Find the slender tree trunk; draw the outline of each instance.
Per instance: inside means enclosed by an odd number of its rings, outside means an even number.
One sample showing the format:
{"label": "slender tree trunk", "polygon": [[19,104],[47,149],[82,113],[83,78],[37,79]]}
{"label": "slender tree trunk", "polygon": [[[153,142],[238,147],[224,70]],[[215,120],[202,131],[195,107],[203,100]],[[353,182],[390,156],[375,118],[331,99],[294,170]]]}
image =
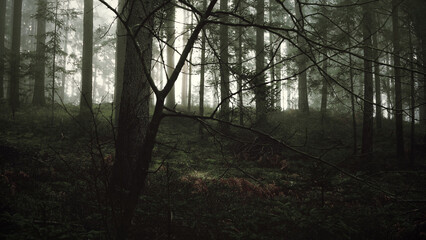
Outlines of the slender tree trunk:
{"label": "slender tree trunk", "polygon": [[[189,69],[188,62],[185,62],[185,63],[182,69],[182,77],[181,96],[181,104],[183,107],[187,107],[188,89],[188,75]],[[183,32],[184,30],[183,37],[183,43],[186,44],[188,40],[188,29],[187,24],[188,24],[187,20],[188,16],[188,12],[186,10],[184,13],[184,17],[183,26],[184,24]]]}
{"label": "slender tree trunk", "polygon": [[328,78],[326,74],[327,74],[328,70],[328,62],[327,51],[324,56],[323,65],[323,69],[325,73],[323,77],[322,86],[321,97],[322,95],[321,102],[321,122],[323,123],[326,118],[326,113],[328,97]]}
{"label": "slender tree trunk", "polygon": [[[265,77],[262,72],[265,66],[264,62],[265,60],[264,37],[264,29],[260,28],[256,28],[256,75],[255,82],[256,88],[254,89],[256,102],[256,123],[258,124],[262,123],[263,125],[267,119],[266,116],[267,110],[266,97],[267,93],[265,83]],[[264,0],[259,0],[256,4],[256,23],[260,25],[264,24]]]}
{"label": "slender tree trunk", "polygon": [[83,20],[84,24],[83,37],[83,46],[82,69],[82,81],[81,85],[80,108],[80,115],[85,121],[89,121],[92,107],[92,75],[93,41],[93,0],[84,0],[84,13]]}
{"label": "slender tree trunk", "polygon": [[392,23],[393,29],[394,63],[395,85],[395,104],[396,112],[395,110],[396,130],[396,139],[397,145],[396,147],[398,160],[403,160],[404,156],[404,150],[403,127],[403,122],[402,99],[401,74],[400,52],[400,45],[399,26],[398,19],[399,21],[398,11],[401,0],[392,0]]}
{"label": "slender tree trunk", "polygon": [[[63,61],[64,61],[63,65],[64,71],[61,76],[61,83],[60,96],[63,102],[65,102],[65,91],[67,71],[68,50],[68,44],[69,28],[68,30],[69,24],[69,18],[68,16],[66,17],[65,28],[64,49],[65,54],[64,57]],[[69,8],[70,2],[68,2],[67,9],[68,10]]]}
{"label": "slender tree trunk", "polygon": [[14,0],[13,20],[12,43],[10,69],[9,95],[9,103],[11,107],[13,114],[20,105],[19,93],[20,69],[20,53],[21,31],[22,4],[22,0]]}
{"label": "slender tree trunk", "polygon": [[372,20],[372,16],[369,4],[367,4],[363,6],[363,33],[364,69],[364,111],[363,120],[362,143],[362,150],[363,158],[368,161],[372,161],[373,141],[373,100],[373,87],[372,58],[372,41],[371,36],[372,32],[370,24]]}
{"label": "slender tree trunk", "polygon": [[188,85],[188,97],[187,110],[188,112],[191,111],[192,97],[192,54],[193,54],[192,50],[190,54],[190,58],[189,62],[190,62],[189,68]]}
{"label": "slender tree trunk", "polygon": [[[223,24],[220,27],[219,31],[220,53],[220,92],[221,98],[220,114],[219,116],[221,120],[228,122],[230,121],[229,113],[230,111],[229,106],[230,102],[228,97],[230,93],[229,82],[229,71],[228,67],[229,63],[228,40],[228,26]],[[225,13],[228,9],[228,0],[220,0],[220,10]],[[229,124],[220,124],[221,131],[228,132],[229,130]],[[223,17],[222,21],[225,22],[227,21],[227,17]]]}
{"label": "slender tree trunk", "polygon": [[[382,127],[382,111],[381,106],[382,102],[381,97],[381,92],[380,71],[379,57],[378,50],[378,33],[376,32],[373,36],[373,45],[374,51],[373,49],[374,68],[375,93],[376,107],[375,105],[376,115],[376,126],[379,131]],[[373,24],[372,28],[376,31],[377,31],[377,22],[378,20],[376,15],[374,13],[372,25]]]}
{"label": "slender tree trunk", "polygon": [[[273,33],[269,32],[269,40],[270,50],[269,48],[270,67],[269,71],[271,86],[271,93],[270,91],[271,97],[271,101],[270,105],[271,109],[274,109],[276,102],[276,98],[275,93],[276,95],[275,78],[275,67],[274,44],[274,37]],[[271,23],[273,23],[272,10],[272,4],[273,0],[269,0],[269,7],[268,12],[269,16],[268,16],[270,24]]]}
{"label": "slender tree trunk", "polygon": [[409,32],[409,36],[410,58],[410,70],[411,68],[410,75],[410,116],[411,114],[410,123],[410,157],[409,155],[410,161],[410,165],[414,165],[415,156],[414,152],[415,138],[415,100],[416,96],[415,89],[415,77],[414,68],[415,70],[414,61],[414,52],[412,40],[412,32],[410,28]]}
{"label": "slender tree trunk", "polygon": [[[243,28],[241,27],[236,27],[236,33],[237,41],[235,41],[236,45],[235,44],[236,62],[237,81],[238,97],[239,121],[239,124],[242,125],[244,124],[243,97],[243,93],[242,88],[243,88],[242,81],[242,71],[243,53],[242,49],[243,35]],[[238,8],[237,12],[241,13],[243,8],[243,1],[235,0],[234,0],[234,4]],[[238,23],[242,25],[242,20],[238,18]]]}
{"label": "slender tree trunk", "polygon": [[33,105],[42,106],[46,104],[44,93],[44,83],[46,72],[46,24],[47,4],[47,0],[38,0],[37,21],[37,39],[36,58],[34,63],[35,67],[35,79],[34,86]]}
{"label": "slender tree trunk", "polygon": [[5,40],[6,15],[6,0],[1,0],[0,3],[0,99],[1,101],[4,97],[4,85],[5,65],[5,60],[4,62],[5,56],[5,43],[4,38]]}
{"label": "slender tree trunk", "polygon": [[[175,40],[175,11],[174,0],[172,0],[167,7],[166,13],[167,11],[166,24],[166,29],[167,45],[166,49],[167,53],[167,79],[169,79],[174,70],[175,66],[174,57],[174,50],[173,48]],[[174,108],[176,104],[175,99],[175,89],[174,86],[168,95],[166,101],[166,106],[169,108]]]}
{"label": "slender tree trunk", "polygon": [[[204,115],[204,101],[205,75],[206,55],[206,34],[205,30],[202,31],[201,44],[201,57],[200,76],[200,80],[199,101],[199,115],[202,116]],[[207,4],[207,0],[203,0],[203,10],[206,10]],[[203,127],[200,123],[199,129],[199,133],[202,134],[203,132]]]}
{"label": "slender tree trunk", "polygon": [[[116,32],[117,36],[116,47],[116,59],[115,78],[114,101],[114,125],[117,127],[118,123],[120,104],[123,86],[124,65],[125,63],[126,41],[127,40],[125,27],[124,27],[122,22],[118,20],[117,24],[117,28]],[[123,12],[123,8],[127,0],[119,0],[118,5],[118,11],[122,16]]]}
{"label": "slender tree trunk", "polygon": [[424,136],[426,136],[426,33],[424,33],[423,37],[421,40],[421,53],[423,61],[422,65],[423,67],[423,75],[422,84],[418,84],[421,85],[422,92],[420,93],[423,98],[422,103],[424,104],[420,106],[420,124],[422,127]]}
{"label": "slender tree trunk", "polygon": [[[306,52],[299,52],[301,56],[298,56],[296,60],[299,74],[298,77],[298,106],[299,110],[303,113],[309,113],[308,95],[307,80],[307,62],[308,60],[306,56]],[[302,16],[302,10],[299,1],[295,1],[296,17],[298,25],[299,31],[301,31],[301,34],[304,34],[304,20]],[[302,51],[306,51],[306,43],[301,36],[297,36],[297,42],[300,47]]]}
{"label": "slender tree trunk", "polygon": [[352,57],[350,53],[349,54],[349,72],[350,78],[351,102],[352,119],[353,139],[353,153],[356,154],[358,150],[357,140],[357,127],[356,116],[355,105],[354,86],[354,76],[352,67]]}

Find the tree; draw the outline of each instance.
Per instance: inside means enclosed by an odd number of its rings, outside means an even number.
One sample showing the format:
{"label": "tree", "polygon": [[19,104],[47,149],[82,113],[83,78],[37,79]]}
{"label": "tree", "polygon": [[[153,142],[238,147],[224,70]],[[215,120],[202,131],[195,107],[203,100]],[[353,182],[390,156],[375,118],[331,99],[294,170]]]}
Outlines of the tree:
{"label": "tree", "polygon": [[[229,111],[230,111],[229,106],[229,96],[230,92],[229,83],[229,68],[228,70],[229,63],[228,40],[229,42],[228,31],[228,26],[221,23],[219,31],[220,56],[220,88],[221,100],[220,113],[220,117],[223,121],[230,122]],[[220,10],[224,12],[228,10],[228,0],[220,0]],[[221,124],[221,129],[226,132],[229,131],[229,126],[226,124]],[[227,22],[227,18],[225,14],[222,20],[223,22]]]}
{"label": "tree", "polygon": [[45,57],[46,51],[46,27],[47,5],[47,0],[38,0],[37,21],[37,38],[36,55],[36,59],[34,64],[35,78],[34,91],[32,104],[37,106],[41,106],[45,105],[45,83],[46,55]]}
{"label": "tree", "polygon": [[324,73],[322,77],[322,81],[321,100],[321,110],[320,108],[321,116],[321,122],[325,122],[324,121],[326,117],[327,106],[328,96],[328,78],[327,74],[328,70],[328,60],[327,51],[326,51],[323,58],[323,66],[322,66]]}
{"label": "tree", "polygon": [[[202,116],[204,115],[204,101],[205,75],[206,55],[206,34],[205,30],[202,31],[201,44],[201,53],[200,74],[200,80],[199,101],[199,115]],[[207,7],[207,0],[203,0],[203,10],[205,11]],[[202,132],[203,126],[201,125],[200,124],[199,129],[200,134],[202,134]]]}
{"label": "tree", "polygon": [[93,47],[93,0],[84,0],[84,12],[83,21],[84,25],[83,36],[83,46],[82,69],[81,94],[80,97],[80,115],[85,121],[91,118],[90,117],[92,106],[92,69]]}
{"label": "tree", "polygon": [[[176,67],[168,77],[167,82],[163,89],[159,91],[150,74],[152,48],[153,18],[152,20],[153,1],[144,1],[132,0],[124,11],[128,17],[126,24],[126,29],[129,34],[127,39],[123,87],[119,113],[116,152],[116,157],[112,172],[110,189],[112,196],[114,207],[118,211],[116,239],[126,239],[138,201],[140,193],[144,187],[149,165],[152,159],[152,154],[161,120],[166,116],[163,112],[165,99],[171,91],[194,44],[213,8],[217,0],[212,0],[209,6],[196,26],[182,52]],[[156,95],[157,99],[152,117],[149,117],[149,104],[150,86]],[[100,1],[109,6],[104,0]],[[120,17],[121,22],[124,19]],[[141,25],[141,19],[144,20]]]}
{"label": "tree", "polygon": [[402,160],[404,156],[403,121],[402,96],[401,77],[400,69],[401,67],[400,56],[400,45],[399,22],[398,24],[399,19],[398,12],[399,6],[401,2],[400,0],[392,0],[392,26],[393,38],[392,36],[393,44],[394,67],[395,83],[395,121],[396,125],[397,159]]}
{"label": "tree", "polygon": [[[174,4],[175,4],[173,0],[172,0],[167,4],[166,15],[166,31],[167,45],[166,49],[167,53],[167,80],[171,76],[174,70],[175,65],[174,56],[174,51],[173,46],[174,48],[175,34],[175,8]],[[166,104],[167,108],[174,108],[176,104],[175,101],[175,89],[174,86],[167,97]]]}
{"label": "tree", "polygon": [[[126,31],[124,26],[122,22],[118,20],[117,24],[117,28],[116,33],[117,37],[116,48],[116,60],[115,77],[114,100],[114,124],[116,125],[118,124],[118,120],[122,90],[123,86],[123,82],[124,66],[125,61],[126,43]],[[123,8],[125,4],[125,0],[119,0],[118,5],[118,12],[123,15]]]}
{"label": "tree", "polygon": [[13,20],[12,43],[12,48],[10,66],[10,75],[9,94],[8,99],[9,97],[9,103],[11,107],[13,114],[20,105],[19,93],[20,69],[20,53],[21,31],[22,4],[22,0],[15,0],[13,7]]}
{"label": "tree", "polygon": [[[242,73],[243,65],[242,67],[243,59],[243,45],[242,47],[243,39],[243,28],[241,27],[236,27],[236,33],[237,41],[235,41],[236,66],[237,80],[238,98],[239,120],[239,124],[242,125],[244,124],[243,103],[243,94]],[[238,11],[236,12],[241,14],[244,6],[243,5],[243,1],[235,0],[234,0],[234,4],[237,10]],[[242,24],[242,20],[238,18],[238,24]]]}
{"label": "tree", "polygon": [[[264,123],[266,120],[266,115],[267,109],[266,98],[267,94],[265,82],[265,76],[263,72],[265,67],[264,60],[265,62],[264,35],[264,30],[259,26],[256,30],[256,44],[255,48],[256,54],[256,76],[254,80],[254,85],[256,86],[254,90],[255,94],[256,106],[256,123]],[[256,8],[256,24],[260,25],[264,25],[264,0],[259,0],[261,1],[257,1]]]}
{"label": "tree", "polygon": [[6,1],[4,0],[0,2],[0,99],[1,101],[4,97],[4,85],[5,65],[5,61],[4,63],[5,55],[5,43],[4,38],[5,40],[6,15]]}
{"label": "tree", "polygon": [[373,85],[372,62],[372,30],[370,24],[372,20],[372,16],[369,4],[364,4],[362,8],[363,12],[362,29],[363,36],[364,72],[364,104],[363,102],[364,110],[363,119],[362,142],[362,153],[363,157],[367,160],[372,160],[373,140]]}
{"label": "tree", "polygon": [[375,92],[375,99],[376,107],[375,105],[376,115],[376,125],[379,130],[382,128],[382,111],[381,107],[382,103],[381,96],[381,92],[380,71],[379,57],[378,42],[378,30],[377,26],[378,22],[378,19],[376,14],[374,14],[372,18],[372,27],[375,31],[372,37],[373,45],[374,72]]}
{"label": "tree", "polygon": [[302,51],[298,53],[299,55],[296,60],[298,71],[299,72],[298,77],[298,106],[299,110],[303,113],[309,113],[308,95],[307,78],[307,66],[306,47],[306,43],[302,36],[300,36],[304,34],[304,20],[300,1],[295,1],[295,7],[298,33],[297,40],[298,46]]}
{"label": "tree", "polygon": [[[181,96],[181,104],[183,107],[188,105],[188,81],[189,71],[188,62],[186,62],[183,67],[182,76]],[[187,42],[188,38],[189,30],[187,26],[188,26],[188,12],[186,11],[184,13],[184,17],[183,42],[184,44]]]}

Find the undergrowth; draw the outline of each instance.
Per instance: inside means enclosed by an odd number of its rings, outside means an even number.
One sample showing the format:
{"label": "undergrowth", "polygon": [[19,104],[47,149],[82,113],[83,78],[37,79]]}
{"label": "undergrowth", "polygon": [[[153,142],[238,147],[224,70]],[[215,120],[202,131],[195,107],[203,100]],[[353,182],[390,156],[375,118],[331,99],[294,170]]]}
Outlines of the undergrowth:
{"label": "undergrowth", "polygon": [[[393,124],[391,120],[386,120],[382,132],[376,133],[374,163],[362,162],[357,154],[353,155],[351,127],[346,116],[332,115],[324,122],[319,122],[319,113],[312,112],[309,117],[302,117],[296,112],[286,111],[269,115],[269,127],[264,130],[287,145],[314,155],[343,169],[345,173],[293,152],[282,145],[244,130],[233,129],[230,138],[215,133],[215,122],[208,122],[213,128],[205,130],[202,138],[198,132],[198,123],[194,120],[173,118],[165,119],[160,129],[150,174],[133,222],[132,235],[135,239],[424,239],[426,235],[425,186],[426,182],[424,156],[419,153],[414,166],[400,166],[393,157],[394,143],[390,140]],[[13,118],[7,114],[0,115],[0,210],[0,239],[111,239],[113,216],[108,204],[107,189],[109,172],[113,162],[114,145],[110,106],[100,106],[95,113],[97,130],[91,131],[82,130],[77,118],[78,108],[68,105],[66,111],[58,106],[52,119],[50,109],[30,108],[17,112]],[[346,173],[364,180],[360,182]]]}

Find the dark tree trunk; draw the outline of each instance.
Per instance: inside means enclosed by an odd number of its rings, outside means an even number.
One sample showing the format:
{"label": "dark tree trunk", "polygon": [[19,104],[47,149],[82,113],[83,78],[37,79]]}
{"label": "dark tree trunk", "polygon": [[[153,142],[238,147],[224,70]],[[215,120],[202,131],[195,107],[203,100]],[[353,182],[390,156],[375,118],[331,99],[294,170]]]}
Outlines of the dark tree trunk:
{"label": "dark tree trunk", "polygon": [[[302,51],[298,53],[301,55],[297,57],[296,61],[299,75],[298,76],[298,106],[299,110],[303,113],[309,113],[308,95],[307,80],[307,62],[308,60],[306,56],[306,43],[302,37],[298,35],[297,42]],[[296,17],[299,31],[304,35],[304,20],[302,16],[302,10],[299,1],[295,1],[295,5]]]}
{"label": "dark tree trunk", "polygon": [[[243,51],[242,47],[243,37],[243,28],[241,27],[236,27],[236,33],[237,41],[235,41],[236,66],[237,78],[238,99],[239,119],[239,124],[242,125],[244,124],[243,97],[243,93],[242,88],[243,88],[242,81],[242,73]],[[234,5],[237,6],[237,12],[241,13],[243,8],[242,3],[243,5],[243,2],[238,0],[234,0]],[[237,23],[242,24],[242,20],[240,18]]]}
{"label": "dark tree trunk", "polygon": [[397,146],[396,147],[397,152],[396,152],[398,160],[403,160],[404,156],[404,150],[403,127],[403,122],[402,99],[401,74],[401,68],[400,70],[401,65],[400,60],[400,42],[399,25],[398,21],[399,17],[398,11],[401,0],[392,0],[392,23],[393,29],[394,63],[395,85],[395,107],[396,137]]}
{"label": "dark tree trunk", "polygon": [[[117,32],[116,53],[116,61],[115,78],[114,101],[114,125],[118,126],[119,111],[123,85],[123,79],[125,59],[126,45],[126,30],[121,21],[117,21],[117,27],[116,34]],[[124,0],[119,0],[118,5],[118,12],[123,15],[123,8],[126,1]]]}
{"label": "dark tree trunk", "polygon": [[328,97],[328,78],[327,74],[328,70],[328,60],[327,53],[325,53],[323,63],[323,68],[324,72],[323,76],[321,96],[322,96],[321,101],[321,122],[323,123],[326,118],[326,114]]}
{"label": "dark tree trunk", "polygon": [[[219,29],[220,55],[220,93],[221,103],[219,115],[220,119],[224,121],[229,122],[230,118],[229,117],[229,110],[230,112],[229,105],[230,104],[229,97],[230,92],[229,85],[229,71],[228,67],[229,63],[228,40],[228,26],[222,24]],[[224,12],[228,11],[228,0],[220,0],[220,10]],[[229,124],[220,124],[221,131],[228,132],[229,130]],[[227,21],[227,17],[223,17],[222,21],[225,22]]]}
{"label": "dark tree trunk", "polygon": [[[165,86],[161,91],[154,86],[150,75],[150,71],[152,52],[152,43],[153,21],[152,17],[148,19],[136,38],[128,37],[127,40],[123,87],[118,124],[118,132],[116,144],[116,157],[112,172],[110,189],[114,208],[118,216],[114,219],[116,223],[116,239],[127,239],[133,216],[138,203],[139,196],[144,187],[155,141],[161,121],[164,116],[163,112],[165,97],[171,90],[202,28],[205,24],[205,18],[210,15],[216,0],[212,0],[209,7],[186,44],[175,69],[169,77]],[[132,0],[129,5],[133,7],[124,12],[132,11],[127,23],[130,29],[148,16],[152,16],[153,7],[152,1],[144,1]],[[150,87],[154,88],[157,98],[153,116],[149,118],[149,103]],[[137,48],[134,41],[138,42]]]}
{"label": "dark tree trunk", "polygon": [[[265,76],[263,72],[265,66],[264,62],[265,60],[264,37],[264,29],[260,28],[256,28],[256,73],[256,77],[254,83],[256,86],[254,90],[256,103],[256,123],[259,124],[261,123],[264,124],[266,120],[267,107],[266,100],[267,93],[265,83]],[[264,0],[258,0],[256,6],[256,23],[260,25],[264,24]]]}
{"label": "dark tree trunk", "polygon": [[45,54],[46,50],[46,42],[45,44],[46,36],[46,24],[47,4],[47,0],[38,0],[37,24],[37,39],[36,54],[36,58],[34,63],[35,67],[35,79],[33,99],[32,103],[37,106],[41,106],[45,105],[45,68],[46,58]]}
{"label": "dark tree trunk", "polygon": [[410,161],[410,165],[413,165],[415,157],[414,151],[415,139],[415,100],[416,96],[415,87],[415,74],[414,69],[415,71],[414,60],[414,52],[412,40],[412,33],[410,29],[409,31],[409,36],[410,58],[410,93],[410,116],[411,114],[410,121],[410,157],[409,155]]}
{"label": "dark tree trunk", "polygon": [[20,105],[19,92],[20,70],[20,53],[21,31],[22,4],[22,0],[14,0],[13,20],[12,43],[12,47],[10,67],[10,75],[9,92],[8,96],[10,104],[13,114]]}
{"label": "dark tree trunk", "polygon": [[362,25],[363,29],[363,35],[364,69],[364,109],[363,120],[362,143],[362,154],[365,160],[369,161],[372,160],[373,140],[373,110],[374,112],[373,103],[373,87],[372,58],[372,41],[371,36],[372,32],[370,24],[372,20],[372,16],[370,8],[370,5],[367,4],[363,6],[363,21]]}
{"label": "dark tree trunk", "polygon": [[92,105],[92,78],[93,38],[93,0],[84,0],[84,12],[83,21],[84,25],[83,36],[83,45],[82,68],[81,95],[80,98],[80,115],[83,121],[87,123],[91,117]]}
{"label": "dark tree trunk", "polygon": [[[379,57],[378,50],[378,32],[376,32],[373,36],[373,45],[374,51],[373,49],[374,68],[375,93],[376,107],[375,105],[376,119],[376,126],[379,131],[382,127],[382,114],[381,103],[382,105],[381,96],[381,92],[380,71]],[[374,31],[378,31],[377,28],[377,22],[378,20],[376,15],[374,15],[372,21]]]}
{"label": "dark tree trunk", "polygon": [[[150,88],[147,77],[143,70],[138,52],[133,42],[132,38],[128,37],[127,39],[123,69],[123,82],[118,121],[115,162],[113,168],[111,180],[111,187],[114,204],[119,216],[116,220],[117,234],[117,239],[126,239],[131,223],[133,212],[137,204],[137,197],[146,178],[150,159],[151,159],[149,148],[153,143],[146,143],[147,139],[149,122],[149,110]],[[127,6],[132,6],[132,9],[125,8],[122,16],[129,16],[128,25],[132,30],[135,25],[140,24],[140,19],[144,19],[148,13],[152,12],[152,3],[149,1],[143,1],[132,0]],[[143,57],[146,66],[150,66],[152,51],[152,35],[145,27],[138,34],[136,40],[139,44],[143,52]],[[153,21],[149,21],[147,28],[152,29]]]}
{"label": "dark tree trunk", "polygon": [[5,19],[6,13],[6,0],[2,0],[1,2],[0,0],[0,100],[4,98],[4,85],[5,65],[5,61],[4,63],[5,55],[5,40],[4,42],[5,37],[6,17]]}
{"label": "dark tree trunk", "polygon": [[[173,48],[175,40],[175,10],[174,1],[172,0],[167,7],[166,22],[166,34],[168,47],[166,47],[167,55],[167,79],[169,79],[174,70],[175,66],[174,57],[174,50]],[[175,99],[175,88],[173,87],[167,97],[166,102],[166,106],[169,108],[174,108],[176,104]]]}
{"label": "dark tree trunk", "polygon": [[[201,44],[201,58],[200,75],[200,79],[199,100],[199,115],[202,116],[204,115],[204,101],[205,75],[206,55],[206,35],[205,31],[202,31]],[[206,10],[207,4],[207,0],[203,0],[203,10]],[[203,130],[203,127],[200,123],[199,129],[199,133],[202,134]]]}

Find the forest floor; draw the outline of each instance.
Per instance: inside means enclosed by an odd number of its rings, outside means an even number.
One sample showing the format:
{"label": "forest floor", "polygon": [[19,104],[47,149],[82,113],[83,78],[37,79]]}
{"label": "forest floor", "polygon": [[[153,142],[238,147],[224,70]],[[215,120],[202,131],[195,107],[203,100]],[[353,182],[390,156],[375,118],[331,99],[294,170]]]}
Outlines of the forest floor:
{"label": "forest floor", "polygon": [[[294,152],[271,140],[241,129],[232,129],[229,137],[216,132],[215,123],[200,136],[197,121],[177,118],[165,119],[160,130],[149,177],[133,222],[132,236],[136,239],[426,239],[426,165],[424,149],[416,149],[414,163],[395,161],[394,121],[384,119],[383,130],[375,132],[374,159],[367,163],[359,154],[359,149],[354,155],[351,118],[345,115],[333,115],[321,123],[319,113],[314,112],[303,118],[295,111],[270,113],[264,130],[276,139],[299,150],[322,158],[316,160]],[[14,118],[9,114],[0,114],[0,239],[110,239],[112,216],[105,193],[114,151],[114,137],[110,122],[110,110],[106,107],[96,113],[97,129],[89,133],[81,129],[75,117],[79,109],[70,105],[66,111],[58,108],[54,113],[53,122],[49,108],[25,108],[15,114]],[[416,136],[421,148],[421,136]],[[335,168],[320,162],[325,160]],[[361,136],[361,125],[357,136]]]}

